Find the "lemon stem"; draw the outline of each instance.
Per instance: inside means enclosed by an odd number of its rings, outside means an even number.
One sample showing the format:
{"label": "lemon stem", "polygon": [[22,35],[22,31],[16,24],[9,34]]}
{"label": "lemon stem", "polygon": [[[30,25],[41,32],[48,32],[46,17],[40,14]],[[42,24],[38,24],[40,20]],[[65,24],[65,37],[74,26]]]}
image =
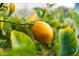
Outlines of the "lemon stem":
{"label": "lemon stem", "polygon": [[42,56],[47,56],[48,54],[48,52],[46,48],[45,49],[45,45],[41,45],[42,51]]}

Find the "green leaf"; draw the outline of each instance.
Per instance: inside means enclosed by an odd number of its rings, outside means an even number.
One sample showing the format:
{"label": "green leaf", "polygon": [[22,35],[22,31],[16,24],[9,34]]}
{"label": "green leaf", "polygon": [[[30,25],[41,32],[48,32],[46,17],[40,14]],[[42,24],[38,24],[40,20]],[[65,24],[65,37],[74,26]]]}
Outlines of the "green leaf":
{"label": "green leaf", "polygon": [[60,55],[60,40],[58,38],[58,30],[54,28],[53,27],[54,34],[53,41],[52,39],[51,45],[51,49],[49,50],[49,54],[52,55],[56,56]]}
{"label": "green leaf", "polygon": [[4,23],[2,30],[2,34],[5,35],[7,35],[8,31],[9,33],[11,29],[11,25],[8,23]]}
{"label": "green leaf", "polygon": [[76,42],[78,42],[78,46],[77,50],[75,54],[75,56],[79,56],[79,40]]}
{"label": "green leaf", "polygon": [[0,52],[0,56],[34,56],[28,52],[30,51],[24,52],[27,50],[17,50],[7,49],[7,50]]}
{"label": "green leaf", "polygon": [[15,54],[20,55],[36,55],[37,53],[37,51],[35,47],[34,43],[31,38],[24,33],[17,31],[13,30],[12,32],[11,30],[11,41],[12,47],[14,51],[19,51]]}
{"label": "green leaf", "polygon": [[75,21],[76,25],[78,25],[79,27],[79,14],[77,13],[73,10],[72,10],[68,12],[69,17],[70,17]]}
{"label": "green leaf", "polygon": [[[4,22],[0,22],[0,29],[2,30],[4,23]],[[0,19],[1,21],[4,20],[3,16],[2,18],[1,16]]]}
{"label": "green leaf", "polygon": [[60,29],[59,31],[59,35],[60,45],[61,45],[60,47],[61,51],[60,49],[60,55],[69,56],[70,56],[74,55],[77,50],[77,39],[74,32],[73,31],[70,27],[68,27],[64,29]]}
{"label": "green leaf", "polygon": [[8,9],[8,7],[6,3],[5,2],[2,6],[1,8],[0,6],[0,16],[4,16],[6,13]]}
{"label": "green leaf", "polygon": [[34,8],[34,9],[39,17],[43,17],[44,15],[44,10],[42,8],[36,7],[38,8]]}
{"label": "green leaf", "polygon": [[57,4],[53,3],[54,4],[47,3],[48,8],[49,7],[51,7]]}
{"label": "green leaf", "polygon": [[0,47],[3,47],[6,42],[6,40],[0,39]]}
{"label": "green leaf", "polygon": [[9,21],[9,19],[7,18],[5,19],[4,17],[0,17],[1,22],[0,23],[0,28],[2,32],[2,35],[6,35],[9,31],[10,33],[11,28],[11,24],[10,24],[6,22],[2,22],[2,21],[6,21],[4,20]]}
{"label": "green leaf", "polygon": [[10,17],[9,20],[11,22],[13,22],[19,24],[22,22],[22,18],[21,20],[18,16],[12,16],[14,17]]}
{"label": "green leaf", "polygon": [[26,28],[26,31],[29,37],[33,39],[33,41],[36,41],[32,32],[30,28]]}

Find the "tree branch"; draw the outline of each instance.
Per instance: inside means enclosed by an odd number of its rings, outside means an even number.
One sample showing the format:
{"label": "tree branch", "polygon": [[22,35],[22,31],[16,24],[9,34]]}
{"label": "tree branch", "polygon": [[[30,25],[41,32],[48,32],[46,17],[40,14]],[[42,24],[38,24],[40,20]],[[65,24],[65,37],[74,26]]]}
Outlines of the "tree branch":
{"label": "tree branch", "polygon": [[13,22],[2,20],[0,20],[0,22],[4,22],[13,24],[20,25],[32,25],[32,23],[28,23],[20,24]]}

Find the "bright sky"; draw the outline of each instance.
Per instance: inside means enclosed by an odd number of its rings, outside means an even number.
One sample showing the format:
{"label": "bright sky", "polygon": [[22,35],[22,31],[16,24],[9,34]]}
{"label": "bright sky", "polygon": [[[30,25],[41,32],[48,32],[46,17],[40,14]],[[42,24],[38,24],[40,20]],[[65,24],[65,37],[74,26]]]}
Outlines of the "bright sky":
{"label": "bright sky", "polygon": [[[23,13],[26,14],[26,13],[30,15],[33,10],[34,7],[40,7],[44,8],[45,7],[46,8],[47,7],[46,3],[15,3],[16,7],[16,12],[14,13],[19,13],[18,10],[26,10],[28,11]],[[73,3],[56,3],[56,5],[52,7],[55,8],[56,8],[60,6],[66,6],[64,7],[74,8],[75,4]]]}
{"label": "bright sky", "polygon": [[74,7],[75,5],[75,3],[58,3],[59,7],[61,5],[68,7]]}
{"label": "bright sky", "polygon": [[[29,9],[30,9],[37,6],[40,7],[47,7],[45,3],[25,3],[27,4],[23,3],[16,3],[16,7],[18,8],[15,9],[21,9],[25,7]],[[75,4],[76,3],[55,3],[58,4],[54,6],[55,8],[59,6],[71,7],[74,8]]]}

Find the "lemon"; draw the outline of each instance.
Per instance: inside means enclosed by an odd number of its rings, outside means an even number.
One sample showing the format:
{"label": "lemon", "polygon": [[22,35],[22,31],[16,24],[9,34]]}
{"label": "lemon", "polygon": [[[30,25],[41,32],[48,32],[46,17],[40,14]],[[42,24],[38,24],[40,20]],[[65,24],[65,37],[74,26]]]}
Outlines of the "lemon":
{"label": "lemon", "polygon": [[46,43],[53,39],[53,30],[50,26],[50,25],[42,21],[36,21],[32,27],[33,28],[31,28],[34,35],[36,39],[37,40],[42,43]]}

